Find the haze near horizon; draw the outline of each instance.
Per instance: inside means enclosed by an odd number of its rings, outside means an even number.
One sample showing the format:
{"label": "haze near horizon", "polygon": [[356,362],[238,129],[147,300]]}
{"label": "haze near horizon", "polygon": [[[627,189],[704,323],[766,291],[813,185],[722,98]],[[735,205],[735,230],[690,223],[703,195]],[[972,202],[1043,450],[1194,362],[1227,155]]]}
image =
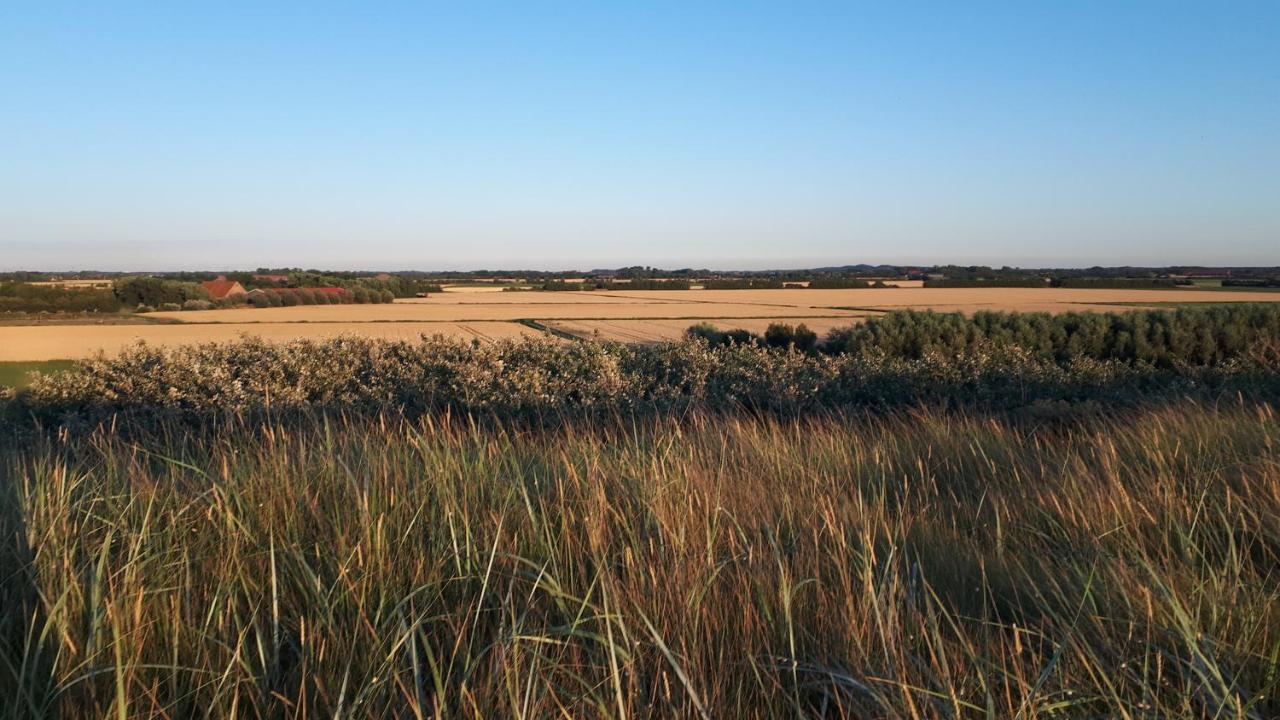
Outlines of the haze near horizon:
{"label": "haze near horizon", "polygon": [[0,160],[0,269],[159,269],[282,266],[397,269],[594,268],[637,264],[748,269],[884,262],[1040,265],[1278,265],[1280,254],[1280,3],[1238,2],[1207,5],[1138,3],[1063,5],[928,3],[889,7],[832,3],[620,7],[564,3],[517,7],[310,3],[186,5],[19,3],[0,21]]}

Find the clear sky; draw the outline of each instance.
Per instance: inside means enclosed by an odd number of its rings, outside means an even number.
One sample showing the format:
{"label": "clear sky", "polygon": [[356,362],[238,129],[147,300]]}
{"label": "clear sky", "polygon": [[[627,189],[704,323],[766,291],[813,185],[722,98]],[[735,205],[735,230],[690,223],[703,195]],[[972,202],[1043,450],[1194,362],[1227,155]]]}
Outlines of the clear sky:
{"label": "clear sky", "polygon": [[350,268],[605,267],[633,264],[730,268],[790,267],[865,262],[1049,265],[1280,264],[1280,2],[796,2],[552,3],[75,2],[9,0],[0,5],[0,269],[155,269],[278,266]]}

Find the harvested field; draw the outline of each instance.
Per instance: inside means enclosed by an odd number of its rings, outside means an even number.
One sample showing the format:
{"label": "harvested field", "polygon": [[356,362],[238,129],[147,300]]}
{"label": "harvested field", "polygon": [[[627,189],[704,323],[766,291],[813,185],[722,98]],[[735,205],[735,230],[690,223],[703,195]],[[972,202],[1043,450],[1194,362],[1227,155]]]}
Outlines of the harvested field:
{"label": "harvested field", "polygon": [[387,339],[416,339],[423,335],[439,334],[491,341],[504,338],[541,334],[533,329],[511,322],[451,322],[431,323],[415,322],[411,323],[289,323],[182,325],[113,325],[72,327],[62,326],[24,326],[0,327],[0,362],[88,358],[100,351],[111,354],[142,341],[154,346],[173,346],[234,340],[246,334],[271,341],[327,338],[348,333]]}
{"label": "harvested field", "polygon": [[793,325],[804,324],[821,336],[838,327],[845,327],[858,322],[862,316],[851,315],[843,317],[747,318],[702,320],[565,320],[544,322],[547,327],[583,338],[623,342],[656,342],[680,339],[691,325],[706,321],[722,330],[745,329],[755,333],[763,333],[771,323],[782,322]]}
{"label": "harvested field", "polygon": [[969,308],[976,310],[1024,311],[1036,306],[1088,311],[1098,304],[1136,303],[1257,302],[1280,302],[1280,293],[1260,292],[1228,293],[1210,290],[1157,290],[1036,288],[904,288],[810,290],[806,289],[652,291],[614,291],[591,293],[652,301],[657,299],[713,303],[738,303],[800,307],[848,307],[892,309]]}
{"label": "harvested field", "polygon": [[101,349],[111,353],[139,339],[162,345],[225,340],[246,332],[276,340],[323,337],[345,332],[380,337],[414,337],[423,332],[487,339],[538,333],[513,321],[531,319],[554,330],[580,336],[625,341],[648,342],[679,337],[688,326],[706,321],[725,329],[742,328],[761,333],[770,322],[804,323],[820,334],[865,316],[898,309],[927,309],[970,314],[984,310],[1062,313],[1070,311],[1115,312],[1177,304],[1244,302],[1280,302],[1280,293],[1239,291],[998,288],[906,288],[832,289],[516,292],[449,292],[387,304],[310,306],[151,313],[143,316],[148,324],[129,326],[74,325],[43,327],[0,327],[0,360],[42,360],[86,357]]}
{"label": "harvested field", "polygon": [[[742,303],[624,302],[544,304],[462,304],[436,305],[417,303],[399,303],[383,305],[338,305],[159,313],[152,315],[188,323],[232,323],[236,324],[310,322],[464,321],[482,320],[505,321],[523,319],[584,319],[679,318],[791,317],[815,314],[795,306]],[[861,313],[838,309],[825,309],[822,314],[854,316]]]}

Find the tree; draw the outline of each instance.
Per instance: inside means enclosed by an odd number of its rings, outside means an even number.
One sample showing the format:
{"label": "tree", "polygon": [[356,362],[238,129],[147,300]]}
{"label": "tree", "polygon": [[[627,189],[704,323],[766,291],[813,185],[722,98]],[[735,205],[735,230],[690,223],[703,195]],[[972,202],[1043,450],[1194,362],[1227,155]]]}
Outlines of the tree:
{"label": "tree", "polygon": [[767,346],[774,347],[792,347],[801,352],[808,352],[816,346],[818,336],[803,323],[795,326],[779,323],[771,323],[766,330],[764,341]]}
{"label": "tree", "polygon": [[122,305],[131,306],[141,304],[157,306],[169,303],[181,303],[194,299],[210,300],[208,293],[199,284],[193,283],[172,281],[149,277],[131,277],[116,281],[113,286],[113,292]]}

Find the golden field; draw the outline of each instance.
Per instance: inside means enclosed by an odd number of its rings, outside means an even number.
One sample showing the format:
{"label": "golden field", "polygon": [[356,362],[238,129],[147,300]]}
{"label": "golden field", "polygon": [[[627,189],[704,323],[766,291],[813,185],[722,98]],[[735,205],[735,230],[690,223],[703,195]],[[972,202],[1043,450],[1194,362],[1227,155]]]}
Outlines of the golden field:
{"label": "golden field", "polygon": [[513,321],[531,320],[554,330],[579,336],[633,342],[660,341],[679,337],[688,326],[705,321],[721,327],[762,331],[771,322],[804,323],[820,334],[873,314],[907,308],[969,313],[985,310],[1041,312],[1116,311],[1181,303],[1280,302],[1280,293],[1197,290],[1128,290],[1032,288],[942,288],[894,287],[881,289],[828,289],[520,292],[449,292],[382,305],[332,305],[153,313],[144,316],[164,323],[133,325],[65,325],[30,327],[0,326],[0,361],[81,358],[102,351],[113,352],[139,341],[161,345],[227,341],[246,333],[272,340],[328,337],[343,333],[394,338],[413,338],[423,334],[440,334],[485,340],[534,334],[538,331]]}
{"label": "golden field", "polygon": [[489,341],[538,334],[536,330],[516,323],[504,322],[451,322],[431,323],[256,323],[250,326],[238,324],[96,325],[74,326],[0,326],[0,362],[19,362],[92,357],[99,352],[114,354],[141,341],[153,346],[173,346],[234,341],[245,334],[271,341],[286,341],[298,339],[323,339],[345,334],[353,334],[388,339],[416,339],[423,335],[441,334]]}

